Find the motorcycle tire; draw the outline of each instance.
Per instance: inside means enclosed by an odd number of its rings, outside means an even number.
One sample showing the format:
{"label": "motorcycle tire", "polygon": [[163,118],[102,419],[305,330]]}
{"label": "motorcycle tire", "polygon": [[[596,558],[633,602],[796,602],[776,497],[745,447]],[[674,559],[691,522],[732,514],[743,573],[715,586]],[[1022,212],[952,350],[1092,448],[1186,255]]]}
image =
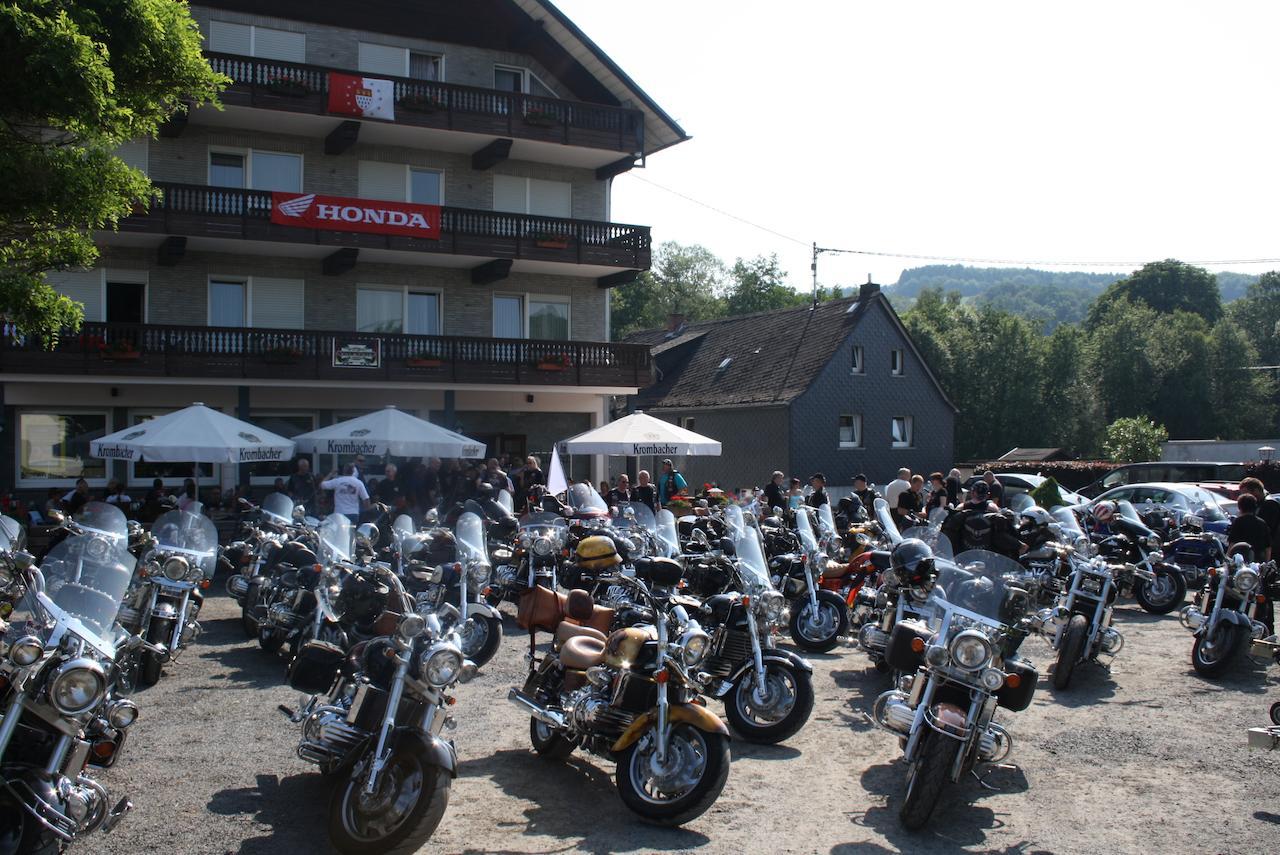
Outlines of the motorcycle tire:
{"label": "motorcycle tire", "polygon": [[1143,581],[1135,586],[1134,595],[1140,606],[1149,613],[1159,615],[1167,614],[1172,612],[1183,604],[1186,598],[1187,586],[1185,577],[1176,570],[1166,570],[1158,574],[1160,578],[1167,578],[1172,585],[1172,590],[1164,596],[1153,598],[1148,594],[1149,582]]}
{"label": "motorcycle tire", "polygon": [[531,717],[530,724],[530,739],[535,752],[540,756],[550,761],[562,761],[570,757],[575,749],[575,744],[550,727]]}
{"label": "motorcycle tire", "polygon": [[1274,725],[1280,726],[1280,700],[1271,705],[1269,712],[1270,719]]}
{"label": "motorcycle tire", "polygon": [[644,736],[617,755],[616,785],[625,806],[646,821],[667,826],[677,826],[694,819],[707,811],[719,797],[726,783],[730,766],[729,738],[724,734],[701,731],[686,723],[678,723],[671,727],[668,739],[673,747],[681,740],[690,751],[700,750],[703,764],[700,778],[688,791],[670,801],[658,801],[642,792],[644,772],[649,768],[649,735]]}
{"label": "motorcycle tire", "polygon": [[6,791],[0,791],[0,853],[20,853],[24,855],[59,855],[62,851],[61,842],[54,834],[35,821],[23,806],[17,802],[15,798]]}
{"label": "motorcycle tire", "polygon": [[246,637],[251,638],[258,636],[258,623],[252,612],[257,602],[260,586],[251,584],[245,595],[242,605],[241,624]]}
{"label": "motorcycle tire", "polygon": [[791,637],[797,646],[807,651],[816,652],[827,652],[837,645],[841,636],[846,636],[849,631],[849,622],[848,609],[844,600],[833,591],[821,590],[816,595],[818,612],[835,618],[827,633],[820,636],[805,633],[805,618],[813,609],[807,597],[802,597],[797,606],[792,609],[789,627]]}
{"label": "motorcycle tire", "polygon": [[923,828],[931,818],[960,748],[961,742],[929,731],[923,738],[923,744],[918,747],[919,756],[909,773],[902,805],[899,811],[899,820],[904,828],[914,831]]}
{"label": "motorcycle tire", "polygon": [[1206,633],[1198,634],[1194,639],[1191,657],[1194,670],[1202,676],[1211,678],[1222,675],[1234,664],[1242,647],[1249,642],[1251,635],[1247,629],[1221,621],[1216,631],[1221,636],[1219,651],[1211,658],[1205,657],[1204,646]]}
{"label": "motorcycle tire", "polygon": [[1083,615],[1074,615],[1066,627],[1058,653],[1053,676],[1053,685],[1056,690],[1065,690],[1069,686],[1075,667],[1079,663],[1089,628],[1088,622]]}
{"label": "motorcycle tire", "polygon": [[482,667],[494,657],[502,641],[502,619],[486,616],[477,615],[467,619],[478,628],[483,626],[484,638],[480,641],[475,643],[474,651],[469,651],[468,645],[463,645],[463,654],[478,667]]}
{"label": "motorcycle tire", "polygon": [[[376,852],[392,855],[406,855],[416,852],[426,844],[438,826],[447,808],[452,779],[448,770],[432,764],[421,744],[408,741],[396,749],[382,773],[380,788],[394,779],[403,785],[415,777],[419,782],[420,791],[404,817],[388,832],[379,836],[361,835],[359,805],[367,761],[335,789],[329,805],[329,833],[331,844],[340,852],[353,855]],[[391,804],[399,804],[399,799],[390,799]]]}
{"label": "motorcycle tire", "polygon": [[[159,681],[164,660],[159,654],[146,649],[142,650],[137,680],[137,687],[142,688],[153,686]],[[152,623],[147,640],[153,644],[162,644],[167,647],[172,638],[173,621],[157,621]]]}
{"label": "motorcycle tire", "polygon": [[779,719],[767,724],[758,723],[751,714],[751,687],[754,682],[754,669],[748,669],[739,679],[724,700],[727,721],[732,729],[746,741],[763,744],[775,744],[788,738],[800,730],[810,717],[814,703],[814,693],[810,674],[787,663],[771,660],[765,662],[766,681],[772,683],[779,679],[789,682],[794,696],[791,708]]}

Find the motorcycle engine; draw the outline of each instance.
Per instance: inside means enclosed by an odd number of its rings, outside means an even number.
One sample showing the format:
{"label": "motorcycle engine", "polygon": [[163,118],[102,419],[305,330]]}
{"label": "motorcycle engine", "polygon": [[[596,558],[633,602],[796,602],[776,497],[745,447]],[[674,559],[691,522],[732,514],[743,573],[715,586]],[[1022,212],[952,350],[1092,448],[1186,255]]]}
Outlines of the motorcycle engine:
{"label": "motorcycle engine", "polygon": [[604,732],[620,733],[631,723],[633,716],[623,711],[614,709],[611,705],[606,691],[593,686],[588,686],[569,693],[564,700],[565,717],[577,731],[587,734]]}
{"label": "motorcycle engine", "polygon": [[349,704],[319,707],[309,715],[303,725],[302,739],[297,749],[297,753],[300,759],[318,766],[325,772],[333,771],[346,757],[349,751],[368,736],[366,732],[346,722]]}

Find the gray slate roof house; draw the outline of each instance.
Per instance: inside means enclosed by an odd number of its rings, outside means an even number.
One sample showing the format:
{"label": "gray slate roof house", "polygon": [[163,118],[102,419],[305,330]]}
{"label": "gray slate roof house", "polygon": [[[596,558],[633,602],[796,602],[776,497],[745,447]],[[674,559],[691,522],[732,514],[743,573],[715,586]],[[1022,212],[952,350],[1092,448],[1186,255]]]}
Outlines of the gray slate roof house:
{"label": "gray slate roof house", "polygon": [[821,470],[831,485],[850,485],[856,472],[865,472],[875,483],[886,484],[902,465],[923,473],[952,466],[955,408],[916,348],[897,315],[877,284],[864,285],[857,296],[804,307],[638,332],[626,341],[651,345],[656,381],[629,400],[630,406],[720,440],[725,453],[720,457],[696,457],[677,462],[692,486],[713,480],[728,490],[763,485],[775,468],[805,478]]}

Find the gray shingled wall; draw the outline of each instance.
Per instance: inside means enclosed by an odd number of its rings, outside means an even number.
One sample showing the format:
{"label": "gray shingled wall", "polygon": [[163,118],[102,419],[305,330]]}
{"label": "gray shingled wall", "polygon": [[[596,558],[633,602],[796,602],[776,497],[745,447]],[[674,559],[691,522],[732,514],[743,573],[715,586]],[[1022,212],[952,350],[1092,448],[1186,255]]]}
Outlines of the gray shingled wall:
{"label": "gray shingled wall", "polygon": [[[706,482],[716,482],[727,490],[764,485],[774,469],[788,470],[787,458],[789,422],[786,406],[712,410],[652,411],[654,416],[676,424],[680,416],[694,416],[696,432],[721,441],[723,453],[720,457],[702,456],[679,458],[674,461],[694,489]],[[656,478],[658,461],[646,457],[639,468],[649,468]]]}

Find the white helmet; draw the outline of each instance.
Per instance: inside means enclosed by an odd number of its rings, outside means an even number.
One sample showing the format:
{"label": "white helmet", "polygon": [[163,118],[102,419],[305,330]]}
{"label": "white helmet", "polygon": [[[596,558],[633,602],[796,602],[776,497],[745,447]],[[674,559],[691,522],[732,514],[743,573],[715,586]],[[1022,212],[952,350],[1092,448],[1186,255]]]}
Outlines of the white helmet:
{"label": "white helmet", "polygon": [[1037,527],[1048,526],[1053,520],[1052,516],[1043,508],[1034,504],[1022,511],[1019,516],[1027,524]]}
{"label": "white helmet", "polygon": [[1098,503],[1093,507],[1092,512],[1093,516],[1101,523],[1107,523],[1112,519],[1116,512],[1116,507],[1115,503],[1109,500],[1105,500]]}

